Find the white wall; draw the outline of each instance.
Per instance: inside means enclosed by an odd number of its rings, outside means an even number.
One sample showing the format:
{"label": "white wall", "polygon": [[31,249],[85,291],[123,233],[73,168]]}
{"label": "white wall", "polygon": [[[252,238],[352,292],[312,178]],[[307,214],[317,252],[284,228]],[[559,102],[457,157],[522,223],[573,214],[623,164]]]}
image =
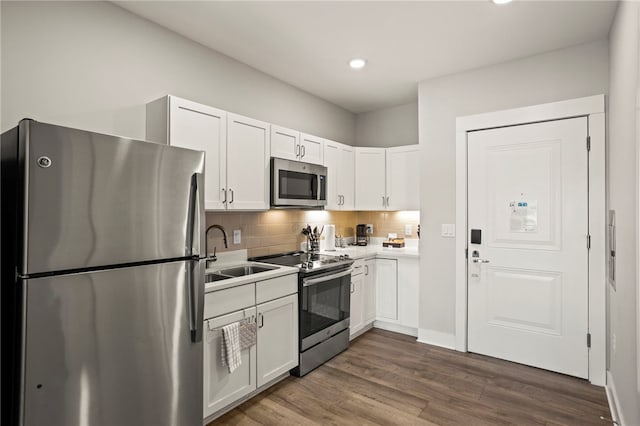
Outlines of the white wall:
{"label": "white wall", "polygon": [[356,123],[356,146],[379,147],[385,147],[418,144],[418,101],[405,104],[364,113],[357,114]]}
{"label": "white wall", "polygon": [[[608,140],[608,207],[616,211],[617,242],[616,247],[616,288],[609,287],[609,306],[608,315],[610,335],[609,344],[609,385],[614,387],[621,419],[624,425],[640,425],[640,396],[638,392],[637,377],[638,373],[637,332],[636,328],[638,273],[637,269],[638,217],[637,155],[636,124],[636,93],[638,87],[639,33],[639,4],[634,2],[620,2],[609,36],[610,65],[609,71]],[[613,348],[614,335],[616,343]]]}
{"label": "white wall", "polygon": [[442,342],[453,345],[455,328],[455,239],[440,237],[441,224],[455,223],[455,117],[606,93],[608,85],[608,47],[606,39],[591,43],[443,77],[423,81],[419,85],[419,130],[421,150],[421,238],[420,242],[421,260],[420,316],[419,325],[422,336],[437,336]]}
{"label": "white wall", "polygon": [[349,144],[355,143],[355,115],[347,111],[174,33],[107,2],[2,2],[1,40],[2,80],[2,96],[1,131],[14,127],[21,118],[28,117],[43,121],[142,139],[145,134],[145,104],[166,94],[170,94]]}

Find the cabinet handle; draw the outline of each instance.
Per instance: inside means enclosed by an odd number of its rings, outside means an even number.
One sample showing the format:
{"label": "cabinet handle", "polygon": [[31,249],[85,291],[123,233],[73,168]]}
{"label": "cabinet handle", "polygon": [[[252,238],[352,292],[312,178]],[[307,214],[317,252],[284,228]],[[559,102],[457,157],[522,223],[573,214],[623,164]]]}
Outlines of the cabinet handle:
{"label": "cabinet handle", "polygon": [[382,196],[382,201],[383,207],[387,206],[385,204],[385,196]]}
{"label": "cabinet handle", "polygon": [[306,147],[304,145],[300,145],[301,149],[301,158],[303,158],[306,154]]}
{"label": "cabinet handle", "polygon": [[386,206],[389,207],[389,196],[387,196],[386,199]]}
{"label": "cabinet handle", "polygon": [[227,202],[227,190],[223,188],[220,190],[223,192],[224,198],[222,202],[224,204],[228,203]]}
{"label": "cabinet handle", "polygon": [[350,288],[351,286],[350,292],[353,293],[354,293],[354,285],[352,282],[351,284]]}
{"label": "cabinet handle", "polygon": [[229,191],[231,195],[231,201],[230,199],[229,204],[232,204],[234,201],[234,191],[231,189],[229,189]]}
{"label": "cabinet handle", "polygon": [[296,157],[300,157],[300,145],[298,145],[300,144],[296,145]]}
{"label": "cabinet handle", "polygon": [[369,266],[367,265],[365,265],[365,275],[368,275],[369,273]]}
{"label": "cabinet handle", "polygon": [[264,317],[262,313],[258,313],[258,318],[260,322],[260,326],[259,324],[258,328],[262,328],[264,325]]}

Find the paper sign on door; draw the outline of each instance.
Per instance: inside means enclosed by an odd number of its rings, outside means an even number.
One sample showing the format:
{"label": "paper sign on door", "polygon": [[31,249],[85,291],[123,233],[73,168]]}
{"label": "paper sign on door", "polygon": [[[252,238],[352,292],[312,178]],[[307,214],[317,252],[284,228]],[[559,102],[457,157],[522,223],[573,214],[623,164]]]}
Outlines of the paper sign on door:
{"label": "paper sign on door", "polygon": [[511,232],[535,233],[538,229],[537,208],[537,200],[520,200],[518,201],[510,201],[509,206],[511,210],[510,221],[510,228]]}

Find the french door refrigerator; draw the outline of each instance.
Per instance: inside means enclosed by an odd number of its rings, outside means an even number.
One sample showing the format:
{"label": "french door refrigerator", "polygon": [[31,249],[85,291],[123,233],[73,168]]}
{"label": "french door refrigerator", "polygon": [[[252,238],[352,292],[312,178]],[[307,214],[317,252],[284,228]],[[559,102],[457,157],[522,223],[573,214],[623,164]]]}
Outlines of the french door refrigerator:
{"label": "french door refrigerator", "polygon": [[202,338],[204,287],[204,214],[203,193],[204,153],[57,126],[26,119],[1,136],[1,210],[2,414],[2,425],[118,425],[202,425]]}

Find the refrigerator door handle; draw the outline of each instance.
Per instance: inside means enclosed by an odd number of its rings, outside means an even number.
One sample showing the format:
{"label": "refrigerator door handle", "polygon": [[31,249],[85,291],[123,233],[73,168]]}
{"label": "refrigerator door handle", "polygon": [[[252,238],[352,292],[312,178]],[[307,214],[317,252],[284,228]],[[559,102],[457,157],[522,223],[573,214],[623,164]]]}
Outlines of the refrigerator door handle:
{"label": "refrigerator door handle", "polygon": [[204,233],[205,221],[204,196],[204,176],[201,172],[192,174],[189,198],[188,213],[185,252],[185,256],[205,256],[204,250],[205,238]]}
{"label": "refrigerator door handle", "polygon": [[192,343],[202,342],[204,323],[203,313],[204,309],[204,292],[205,272],[204,261],[193,260],[189,263],[187,275],[187,283],[189,294],[189,315]]}

